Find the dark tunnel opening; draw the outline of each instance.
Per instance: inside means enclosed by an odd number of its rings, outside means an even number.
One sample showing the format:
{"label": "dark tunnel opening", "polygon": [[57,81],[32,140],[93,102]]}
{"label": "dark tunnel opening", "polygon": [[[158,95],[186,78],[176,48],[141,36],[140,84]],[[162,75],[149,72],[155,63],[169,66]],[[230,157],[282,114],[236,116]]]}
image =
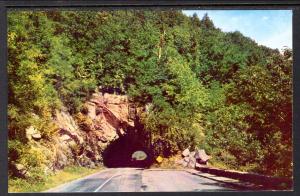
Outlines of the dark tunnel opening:
{"label": "dark tunnel opening", "polygon": [[[104,167],[105,166],[109,168],[126,167],[146,168],[150,167],[153,163],[154,162],[153,153],[151,149],[148,144],[147,139],[143,134],[135,132],[131,133],[128,133],[122,136],[121,136],[116,140],[111,143],[110,144],[102,153]],[[141,151],[145,154],[147,155],[145,159],[141,160],[137,160],[132,158],[133,154],[137,152],[137,151]]]}

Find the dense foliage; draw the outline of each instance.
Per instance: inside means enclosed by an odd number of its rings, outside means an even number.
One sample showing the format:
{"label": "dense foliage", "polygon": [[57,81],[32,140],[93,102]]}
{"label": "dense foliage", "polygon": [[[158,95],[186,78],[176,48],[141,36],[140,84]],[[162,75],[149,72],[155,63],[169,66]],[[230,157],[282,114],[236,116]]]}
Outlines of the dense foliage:
{"label": "dense foliage", "polygon": [[145,106],[147,111],[141,120],[147,132],[151,133],[151,141],[156,154],[168,156],[189,146],[203,147],[214,157],[212,162],[221,163],[230,168],[249,170],[271,175],[292,176],[292,52],[287,48],[283,54],[263,46],[258,46],[254,41],[238,32],[225,33],[216,27],[206,14],[200,21],[197,16],[187,17],[179,11],[126,11],[85,11],[9,12],[8,47],[9,103],[8,107],[9,129],[9,164],[21,162],[35,167],[44,161],[36,152],[34,156],[25,150],[27,143],[25,129],[32,125],[40,130],[45,140],[50,140],[56,129],[51,121],[54,110],[66,106],[73,115],[80,110],[83,103],[98,86],[104,91],[122,94],[128,94],[133,102],[140,106]]}

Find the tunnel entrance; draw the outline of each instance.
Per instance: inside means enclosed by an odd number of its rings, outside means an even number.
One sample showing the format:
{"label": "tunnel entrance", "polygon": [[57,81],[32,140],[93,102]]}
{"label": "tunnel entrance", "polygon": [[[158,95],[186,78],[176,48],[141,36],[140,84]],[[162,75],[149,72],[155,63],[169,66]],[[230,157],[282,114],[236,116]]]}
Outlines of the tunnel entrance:
{"label": "tunnel entrance", "polygon": [[[107,167],[111,168],[122,167],[131,167],[146,168],[150,166],[154,162],[153,155],[152,151],[149,146],[148,137],[140,132],[134,131],[126,134],[124,136],[120,136],[117,140],[113,141],[105,150],[102,154],[103,160],[103,164]],[[138,154],[142,154],[146,154],[146,158],[134,158]]]}

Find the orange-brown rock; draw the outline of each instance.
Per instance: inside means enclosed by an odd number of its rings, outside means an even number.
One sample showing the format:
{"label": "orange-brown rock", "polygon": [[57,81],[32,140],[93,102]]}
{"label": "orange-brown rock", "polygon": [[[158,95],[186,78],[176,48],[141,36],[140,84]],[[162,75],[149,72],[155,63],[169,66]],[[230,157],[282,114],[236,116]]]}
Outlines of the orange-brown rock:
{"label": "orange-brown rock", "polygon": [[85,103],[83,111],[73,117],[68,113],[66,108],[62,108],[60,111],[56,111],[54,121],[59,128],[58,134],[53,141],[55,141],[55,150],[53,150],[53,163],[50,167],[54,169],[60,169],[67,165],[75,163],[83,166],[92,167],[98,164],[101,164],[102,158],[102,153],[108,145],[122,135],[125,134],[128,129],[134,127],[134,121],[131,113],[135,109],[130,106],[127,96],[110,94],[94,93],[91,99]]}

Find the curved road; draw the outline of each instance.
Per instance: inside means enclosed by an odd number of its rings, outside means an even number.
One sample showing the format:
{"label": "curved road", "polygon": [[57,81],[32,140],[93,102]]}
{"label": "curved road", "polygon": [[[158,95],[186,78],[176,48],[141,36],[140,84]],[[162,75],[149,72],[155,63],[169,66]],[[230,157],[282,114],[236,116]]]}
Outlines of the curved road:
{"label": "curved road", "polygon": [[207,178],[192,174],[186,171],[180,170],[145,169],[135,168],[115,168],[113,169],[107,169],[102,171],[80,179],[61,185],[58,187],[51,189],[45,192],[148,192],[163,192],[186,191],[233,191],[234,189],[227,184],[212,180]]}

